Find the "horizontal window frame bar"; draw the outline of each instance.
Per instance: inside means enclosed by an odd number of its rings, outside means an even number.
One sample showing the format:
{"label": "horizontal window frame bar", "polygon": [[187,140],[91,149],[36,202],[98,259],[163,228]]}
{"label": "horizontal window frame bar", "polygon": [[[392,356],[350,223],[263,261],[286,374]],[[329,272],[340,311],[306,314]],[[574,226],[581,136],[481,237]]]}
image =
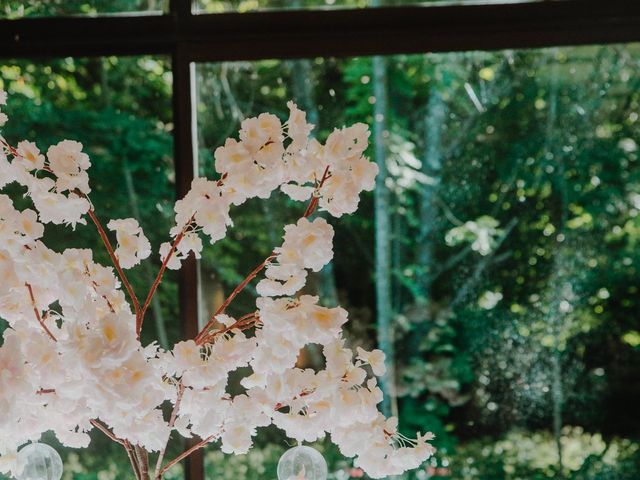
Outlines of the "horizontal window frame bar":
{"label": "horizontal window frame bar", "polygon": [[526,48],[629,42],[640,41],[640,3],[626,0],[546,0],[536,2],[478,5],[446,5],[370,8],[351,10],[308,10],[186,15],[182,14],[87,17],[30,18],[15,20],[0,20],[0,58],[10,59],[42,57],[139,55],[172,55],[179,49],[184,52],[188,61],[203,62],[327,56],[337,57],[432,52]]}

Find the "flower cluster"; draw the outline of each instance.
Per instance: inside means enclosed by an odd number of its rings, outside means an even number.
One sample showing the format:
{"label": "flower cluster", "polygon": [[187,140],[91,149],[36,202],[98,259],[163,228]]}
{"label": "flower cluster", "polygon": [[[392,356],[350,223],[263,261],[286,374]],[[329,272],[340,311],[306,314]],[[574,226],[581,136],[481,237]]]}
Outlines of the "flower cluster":
{"label": "flower cluster", "polygon": [[[38,213],[39,220],[43,223],[66,224],[74,226],[78,223],[86,223],[83,217],[90,209],[91,205],[87,198],[90,190],[87,170],[91,165],[88,155],[82,151],[82,146],[79,142],[64,140],[48,149],[46,159],[34,143],[27,141],[20,141],[17,148],[10,147],[0,138],[1,142],[4,147],[0,155],[0,188],[15,182],[25,187]],[[13,158],[10,163],[7,157],[7,150]],[[48,172],[50,176],[38,175],[42,172]]]}
{"label": "flower cluster", "polygon": [[118,247],[115,252],[121,267],[129,269],[138,264],[145,259],[151,254],[151,247],[150,243],[144,234],[137,220],[131,218],[125,219],[112,220],[106,225],[109,229],[116,232]]}
{"label": "flower cluster", "polygon": [[[411,441],[397,432],[397,419],[385,419],[377,410],[383,396],[375,378],[385,373],[383,352],[358,349],[356,357],[345,345],[342,329],[348,318],[345,309],[323,307],[316,296],[297,294],[306,283],[307,271],[319,271],[333,258],[333,228],[323,217],[311,218],[318,207],[336,218],[356,210],[362,191],[373,189],[377,167],[364,157],[369,130],[360,124],[332,132],[324,145],[312,138],[305,114],[290,102],[288,119],[283,125],[275,115],[265,114],[243,121],[238,140],[230,139],[214,153],[218,180],[195,179],[187,196],[175,203],[175,226],[170,233],[172,239],[159,247],[162,266],[145,302],[138,302],[122,269],[132,268],[151,255],[151,245],[135,219],[110,220],[106,228],[115,234],[117,246],[113,248],[89,201],[89,158],[80,143],[66,140],[48,148],[45,156],[32,141],[21,141],[15,149],[3,140],[0,155],[0,188],[14,182],[23,186],[34,207],[18,210],[9,196],[0,194],[0,317],[9,322],[0,351],[0,472],[16,473],[16,451],[24,443],[38,439],[42,433],[51,429],[63,444],[74,447],[87,447],[91,428],[98,428],[127,448],[138,479],[149,478],[143,465],[145,452],[159,452],[157,479],[175,462],[161,466],[170,433],[199,438],[196,448],[219,440],[224,453],[243,454],[250,449],[258,428],[273,424],[298,441],[314,441],[327,435],[373,478],[397,474],[417,466],[433,453],[428,434]],[[196,338],[178,343],[168,350],[139,342],[145,310],[166,268],[177,269],[188,255],[200,256],[203,236],[212,243],[224,238],[231,222],[230,208],[254,197],[267,198],[278,188],[296,201],[310,201],[300,221],[285,227],[283,243],[236,288]],[[116,268],[95,263],[91,250],[69,248],[57,253],[42,241],[46,224],[83,224],[91,216]],[[227,305],[264,268],[266,277],[257,284],[256,310],[236,319],[224,313]],[[327,365],[320,371],[297,368],[298,355],[308,344],[320,345]],[[227,392],[231,372],[251,371],[242,381],[245,392],[234,396]],[[168,402],[174,406],[169,419],[163,414],[162,405]],[[4,105],[7,96],[0,90],[0,105]]]}
{"label": "flower cluster", "polygon": [[272,296],[293,295],[305,285],[307,275],[306,268],[318,272],[330,261],[333,255],[332,246],[332,241],[334,234],[332,226],[323,218],[317,218],[312,222],[303,217],[294,225],[285,226],[284,244],[274,250],[276,263],[269,263],[266,268],[266,278],[259,282],[257,286],[258,293],[263,296]]}
{"label": "flower cluster", "polygon": [[367,126],[360,124],[334,131],[324,145],[309,136],[313,126],[306,123],[306,114],[289,101],[289,118],[283,126],[275,115],[267,114],[243,120],[238,140],[229,139],[215,151],[215,169],[222,176],[216,182],[202,178],[195,179],[189,193],[175,204],[176,226],[171,233],[175,235],[192,222],[206,234],[212,243],[224,237],[228,226],[232,225],[229,212],[232,205],[240,205],[250,198],[268,198],[274,190],[280,188],[294,200],[305,201],[315,194],[321,208],[336,217],[355,211],[362,191],[371,191],[374,187],[378,167],[363,156],[369,133]]}

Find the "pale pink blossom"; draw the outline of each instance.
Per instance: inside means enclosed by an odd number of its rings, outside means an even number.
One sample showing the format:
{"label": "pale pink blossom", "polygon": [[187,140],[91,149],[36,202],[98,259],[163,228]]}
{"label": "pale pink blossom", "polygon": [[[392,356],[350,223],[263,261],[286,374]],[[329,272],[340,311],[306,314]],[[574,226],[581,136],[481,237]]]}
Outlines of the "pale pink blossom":
{"label": "pale pink blossom", "polygon": [[[268,113],[242,121],[239,139],[230,139],[214,153],[218,179],[195,178],[188,193],[175,204],[175,224],[158,252],[168,269],[179,269],[188,255],[202,256],[204,234],[211,244],[225,237],[232,224],[230,208],[252,198],[268,198],[278,188],[295,200],[312,202],[305,217],[285,227],[283,241],[265,263],[264,278],[257,283],[256,311],[237,319],[220,310],[202,336],[163,348],[154,343],[142,345],[138,328],[141,307],[131,304],[125,281],[112,266],[98,265],[89,249],[68,248],[60,252],[47,247],[45,231],[48,224],[82,224],[89,209],[89,160],[81,144],[67,139],[49,148],[45,159],[34,142],[20,141],[16,152],[5,148],[0,155],[0,188],[15,181],[24,188],[34,207],[17,209],[11,197],[0,193],[0,317],[8,322],[0,349],[0,473],[18,474],[16,456],[18,448],[51,430],[65,446],[86,448],[95,418],[118,437],[152,452],[163,450],[172,432],[220,442],[223,453],[246,454],[262,426],[276,425],[295,441],[313,441],[329,435],[343,453],[375,479],[417,467],[434,453],[429,433],[410,440],[398,431],[396,419],[386,419],[377,410],[383,396],[375,377],[385,373],[383,352],[358,348],[356,357],[345,341],[342,329],[348,317],[345,309],[324,307],[317,296],[297,294],[305,285],[309,271],[318,272],[332,260],[334,229],[324,218],[309,217],[317,204],[335,217],[355,211],[362,193],[374,188],[377,166],[364,157],[369,131],[362,123],[332,132],[324,145],[310,136],[313,126],[307,123],[306,114],[290,102],[288,119],[283,126],[277,117]],[[111,220],[106,226],[117,238],[115,253],[121,268],[131,268],[149,257],[152,249],[137,220],[131,218]],[[318,371],[296,367],[301,351],[311,344],[320,345],[326,366]],[[241,378],[245,393],[230,395],[230,379]],[[181,398],[172,426],[162,407],[167,403],[175,406]],[[6,104],[6,94],[0,90],[0,105]],[[7,117],[0,113],[0,126]]]}

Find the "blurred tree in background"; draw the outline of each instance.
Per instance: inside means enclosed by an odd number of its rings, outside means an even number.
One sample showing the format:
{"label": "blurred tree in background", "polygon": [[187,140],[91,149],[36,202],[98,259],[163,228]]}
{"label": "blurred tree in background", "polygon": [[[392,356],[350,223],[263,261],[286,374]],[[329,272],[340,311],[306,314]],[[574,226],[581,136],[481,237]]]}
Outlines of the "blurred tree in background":
{"label": "blurred tree in background", "polygon": [[[632,410],[640,395],[633,379],[639,365],[637,284],[638,280],[635,225],[638,213],[637,120],[638,98],[636,88],[640,49],[630,45],[484,53],[395,56],[385,59],[387,89],[386,108],[380,109],[372,58],[245,62],[198,65],[198,117],[202,172],[212,172],[212,150],[248,116],[267,110],[285,116],[285,100],[294,98],[318,125],[317,136],[325,138],[330,125],[363,121],[373,126],[383,113],[387,127],[373,143],[370,154],[383,142],[388,174],[391,272],[388,279],[395,344],[397,407],[404,429],[434,429],[440,451],[429,474],[455,478],[634,478],[638,469],[638,415]],[[374,236],[379,213],[369,197],[357,215],[335,222],[337,247],[331,277],[324,271],[309,288],[312,293],[334,291],[350,312],[353,344],[376,345],[376,321]],[[262,241],[279,237],[277,225],[296,217],[295,207],[278,197],[270,206],[252,206],[230,238],[214,246],[203,262],[204,278],[230,289],[236,275],[247,270],[270,250]],[[524,431],[541,442],[540,448],[515,468],[506,457],[517,450]],[[575,449],[598,434],[600,439],[591,456],[575,458]],[[620,456],[620,465],[604,459],[614,451]],[[474,464],[471,470],[461,467],[462,458]],[[251,308],[248,294],[239,310]],[[626,449],[615,447],[621,442],[631,442]]]}
{"label": "blurred tree in background", "polygon": [[[621,45],[520,51],[480,52],[341,59],[329,58],[202,64],[196,68],[199,168],[202,175],[213,175],[213,150],[236,132],[242,119],[267,110],[286,119],[286,101],[293,98],[317,127],[315,135],[324,140],[332,127],[362,121],[372,126],[370,156],[387,166],[384,198],[364,197],[359,213],[332,222],[336,231],[336,255],[333,264],[312,278],[306,293],[320,294],[327,305],[342,304],[350,313],[349,335],[353,346],[377,347],[381,317],[390,319],[387,349],[395,375],[389,409],[399,414],[402,430],[434,430],[439,451],[430,465],[406,478],[499,479],[636,479],[640,470],[640,385],[640,335],[638,289],[640,282],[640,169],[637,143],[640,139],[640,45]],[[12,94],[7,112],[12,118],[3,133],[13,142],[27,137],[51,144],[66,137],[82,141],[92,156],[92,197],[102,218],[137,216],[155,248],[165,239],[172,219],[173,184],[170,63],[164,58],[137,57],[3,62],[0,69],[3,86]],[[201,266],[204,316],[281,240],[282,226],[298,217],[300,206],[277,194],[268,202],[250,202],[236,210],[229,237],[205,250]],[[275,478],[275,464],[288,444],[276,429],[268,429],[258,437],[258,448],[244,457],[226,457],[213,448],[206,452],[208,478]],[[33,2],[20,13],[22,2],[0,1],[0,12],[9,16],[163,9],[163,2],[123,0],[116,2]],[[67,453],[67,479],[125,478],[126,462],[116,449],[104,456],[106,442],[97,436],[94,450]],[[143,335],[166,343],[178,338],[176,286],[174,277],[164,284]],[[97,257],[107,260],[92,229],[79,226],[76,232],[60,229],[49,233],[61,248],[70,244],[93,247]],[[361,474],[327,442],[318,446],[330,461],[333,479],[361,478]],[[252,10],[284,5],[273,2],[198,0],[205,11]],[[386,230],[386,273],[383,278],[375,238],[382,224]],[[249,312],[256,293],[249,289],[239,297],[233,313]],[[143,291],[154,269],[142,267],[133,270],[135,286]],[[311,347],[300,357],[301,366],[317,367],[321,359]],[[294,8],[335,4],[323,1],[300,0],[286,3]],[[371,2],[337,1],[334,6],[367,6]],[[388,298],[384,313],[376,299],[382,291]]]}

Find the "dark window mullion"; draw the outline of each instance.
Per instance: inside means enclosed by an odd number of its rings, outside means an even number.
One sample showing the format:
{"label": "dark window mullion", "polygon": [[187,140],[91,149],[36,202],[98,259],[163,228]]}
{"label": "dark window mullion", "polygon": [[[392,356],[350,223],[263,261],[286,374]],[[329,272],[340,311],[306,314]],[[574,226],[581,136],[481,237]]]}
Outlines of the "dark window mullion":
{"label": "dark window mullion", "polygon": [[193,2],[192,0],[170,0],[169,5],[169,10],[170,14],[175,15],[180,18],[184,18],[191,15]]}
{"label": "dark window mullion", "polygon": [[[193,99],[192,82],[192,70],[183,45],[178,41],[172,54],[173,86],[174,157],[177,198],[182,198],[188,191],[196,173],[194,160],[194,132],[192,103]],[[198,266],[196,260],[191,255],[185,262],[179,273],[179,305],[181,327],[183,338],[188,339],[194,338],[199,330],[198,314],[199,310],[198,299]],[[185,480],[204,480],[204,459],[203,450],[197,450],[184,461]],[[191,0],[170,0],[170,14],[178,25],[191,15]],[[187,440],[184,448],[189,448],[193,444],[193,440]]]}
{"label": "dark window mullion", "polygon": [[640,3],[627,0],[586,0],[532,1],[523,3],[483,5],[437,5],[426,7],[390,7],[327,11],[313,10],[191,15],[191,0],[171,0],[170,15],[110,16],[93,18],[63,17],[10,20],[0,20],[0,58],[17,58],[51,56],[97,56],[171,53],[181,44],[191,61],[221,61],[326,56],[380,55],[410,53],[519,48],[629,42],[640,41]]}

